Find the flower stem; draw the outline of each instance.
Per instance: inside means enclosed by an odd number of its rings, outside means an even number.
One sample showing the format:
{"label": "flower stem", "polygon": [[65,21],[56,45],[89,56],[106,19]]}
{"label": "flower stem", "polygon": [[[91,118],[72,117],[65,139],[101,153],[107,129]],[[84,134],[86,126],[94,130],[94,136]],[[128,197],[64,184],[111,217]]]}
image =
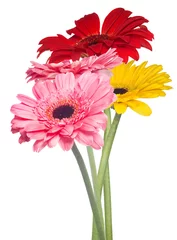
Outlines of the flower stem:
{"label": "flower stem", "polygon": [[88,173],[88,172],[83,159],[75,143],[74,144],[72,148],[73,153],[76,159],[80,169],[85,185],[89,199],[93,214],[97,229],[99,237],[99,240],[105,240],[104,227],[103,229],[101,218],[97,204],[97,202],[96,202],[92,187]]}
{"label": "flower stem", "polygon": [[104,181],[105,174],[109,158],[113,143],[116,132],[120,119],[121,115],[120,115],[116,113],[113,121],[111,125],[110,130],[106,138],[106,139],[102,153],[99,169],[98,174],[98,185],[100,196],[101,194],[102,188]]}
{"label": "flower stem", "polygon": [[108,164],[106,169],[104,181],[104,202],[105,218],[105,222],[106,238],[107,240],[111,240],[113,239],[112,228],[112,212],[111,195],[110,180],[109,165],[110,164]]}
{"label": "flower stem", "polygon": [[[107,240],[111,240],[113,239],[112,228],[112,211],[111,196],[111,192],[110,175],[109,166],[109,162],[107,162],[107,165],[105,173],[104,182],[104,203],[105,221],[106,238]],[[104,139],[106,145],[106,139],[108,135],[111,125],[111,115],[110,108],[105,110],[105,114],[106,114],[108,118],[107,127],[104,134]]]}
{"label": "flower stem", "polygon": [[[96,201],[98,205],[99,212],[101,217],[101,220],[103,228],[104,228],[103,212],[102,209],[101,203],[101,199],[98,188],[97,177],[97,171],[95,161],[93,150],[89,145],[87,148],[87,151],[89,159],[90,166],[92,178],[93,185],[95,197]],[[92,234],[92,240],[97,240],[99,239],[97,230],[96,225],[94,218],[93,217]]]}
{"label": "flower stem", "polygon": [[95,192],[97,192],[97,171],[95,161],[93,150],[90,146],[87,146],[87,152],[88,154],[90,167],[91,171],[93,186]]}

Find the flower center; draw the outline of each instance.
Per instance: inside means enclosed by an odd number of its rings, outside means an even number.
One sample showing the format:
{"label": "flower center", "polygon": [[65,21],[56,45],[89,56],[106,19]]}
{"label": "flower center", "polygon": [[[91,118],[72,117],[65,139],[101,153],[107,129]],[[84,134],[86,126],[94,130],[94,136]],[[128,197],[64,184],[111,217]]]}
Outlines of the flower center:
{"label": "flower center", "polygon": [[100,34],[96,35],[92,35],[82,39],[77,43],[78,47],[80,44],[81,46],[85,44],[85,43],[89,44],[87,45],[90,46],[103,41],[107,39],[108,39],[110,38],[106,35]]}
{"label": "flower center", "polygon": [[70,118],[74,112],[74,110],[73,106],[67,105],[64,105],[60,106],[54,109],[53,112],[53,118],[56,118],[62,120],[60,119],[66,118]]}
{"label": "flower center", "polygon": [[50,99],[44,103],[43,104],[42,102],[40,107],[42,111],[41,114],[44,115],[45,119],[47,116],[47,119],[54,123],[58,123],[61,121],[68,122],[75,121],[78,116],[78,112],[80,108],[80,106],[77,100],[73,99],[61,99],[61,96],[60,99],[57,99],[56,97],[55,101]]}
{"label": "flower center", "polygon": [[115,88],[114,91],[115,94],[124,94],[129,91],[125,88]]}

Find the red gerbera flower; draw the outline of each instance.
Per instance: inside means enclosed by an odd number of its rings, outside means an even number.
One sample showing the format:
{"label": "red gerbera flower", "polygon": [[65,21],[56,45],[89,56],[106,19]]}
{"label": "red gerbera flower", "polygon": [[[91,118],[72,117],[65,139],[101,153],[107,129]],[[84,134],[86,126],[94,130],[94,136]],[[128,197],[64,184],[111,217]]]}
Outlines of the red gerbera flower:
{"label": "red gerbera flower", "polygon": [[98,56],[106,52],[110,48],[116,48],[117,54],[122,58],[124,62],[127,62],[129,56],[136,60],[140,58],[137,49],[143,47],[152,50],[151,44],[147,41],[152,41],[153,35],[144,24],[149,21],[141,16],[136,16],[130,17],[131,12],[122,8],[116,8],[109,13],[106,17],[103,23],[102,28],[100,33],[100,20],[97,14],[93,13],[85,16],[79,20],[75,21],[76,26],[66,32],[69,34],[74,34],[68,39],[63,36],[59,34],[57,36],[49,37],[43,39],[38,43],[42,45],[38,50],[39,53],[38,56],[43,52],[47,50],[53,51],[48,61],[50,63],[54,62],[54,63],[62,61],[66,59],[78,60],[80,57],[96,55]]}

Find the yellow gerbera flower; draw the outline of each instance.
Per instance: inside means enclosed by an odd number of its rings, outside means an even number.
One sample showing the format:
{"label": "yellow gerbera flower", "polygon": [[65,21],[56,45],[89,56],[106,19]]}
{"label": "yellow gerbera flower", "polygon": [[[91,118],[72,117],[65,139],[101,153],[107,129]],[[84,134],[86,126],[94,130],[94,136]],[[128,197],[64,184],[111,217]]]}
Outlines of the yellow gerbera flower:
{"label": "yellow gerbera flower", "polygon": [[143,98],[153,98],[166,95],[164,90],[168,90],[173,87],[165,85],[166,83],[171,82],[170,76],[166,72],[162,72],[163,66],[154,64],[146,67],[147,62],[143,62],[141,65],[137,66],[134,63],[134,61],[131,61],[127,64],[124,63],[116,67],[112,71],[113,75],[110,82],[114,89],[114,93],[117,95],[117,99],[114,103],[114,108],[117,113],[120,114],[124,113],[128,107],[129,107],[136,112],[140,114],[145,116],[149,116],[152,112],[149,106],[143,102],[136,99]]}

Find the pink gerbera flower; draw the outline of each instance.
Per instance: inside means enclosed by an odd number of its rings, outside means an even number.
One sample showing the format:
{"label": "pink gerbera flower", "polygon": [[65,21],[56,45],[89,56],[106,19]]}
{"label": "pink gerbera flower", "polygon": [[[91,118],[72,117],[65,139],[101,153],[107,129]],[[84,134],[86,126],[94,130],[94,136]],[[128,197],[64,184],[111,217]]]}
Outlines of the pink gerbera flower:
{"label": "pink gerbera flower", "polygon": [[99,133],[99,129],[105,129],[107,120],[106,116],[103,112],[104,109],[108,107],[111,103],[115,101],[115,96],[109,82],[110,80],[108,76],[89,72],[84,73],[76,79],[73,73],[59,74],[56,77],[54,81],[47,80],[45,81],[40,81],[35,84],[33,88],[33,93],[36,99],[33,99],[27,96],[20,94],[16,97],[22,102],[12,106],[11,111],[15,116],[12,121],[12,133],[20,132],[19,142],[21,143],[32,139],[36,140],[33,146],[33,150],[38,152],[46,146],[50,147],[54,147],[58,142],[64,151],[71,149],[75,140],[85,145],[90,146],[96,149],[100,149],[103,145],[103,140]]}
{"label": "pink gerbera flower", "polygon": [[104,73],[110,74],[109,70],[122,63],[122,58],[118,57],[116,51],[116,49],[109,49],[107,52],[99,56],[95,56],[87,57],[84,58],[79,61],[75,61],[73,62],[65,60],[65,61],[58,63],[44,64],[40,64],[32,61],[31,64],[32,62],[33,67],[28,69],[26,73],[27,73],[28,82],[33,80],[37,81],[38,80],[45,80],[49,79],[53,80],[57,74],[61,73],[72,72],[77,76],[81,75],[84,72],[88,70],[94,72],[99,71],[101,70],[106,72]]}

